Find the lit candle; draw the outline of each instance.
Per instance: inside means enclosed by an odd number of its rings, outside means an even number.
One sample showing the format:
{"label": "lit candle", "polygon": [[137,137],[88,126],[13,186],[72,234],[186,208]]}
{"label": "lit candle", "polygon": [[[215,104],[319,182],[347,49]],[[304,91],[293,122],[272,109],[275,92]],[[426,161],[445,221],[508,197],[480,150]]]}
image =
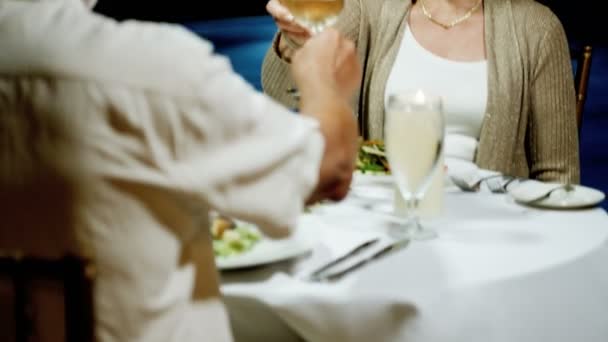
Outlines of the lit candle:
{"label": "lit candle", "polygon": [[414,101],[418,104],[424,104],[425,102],[425,97],[424,92],[420,89],[416,91]]}

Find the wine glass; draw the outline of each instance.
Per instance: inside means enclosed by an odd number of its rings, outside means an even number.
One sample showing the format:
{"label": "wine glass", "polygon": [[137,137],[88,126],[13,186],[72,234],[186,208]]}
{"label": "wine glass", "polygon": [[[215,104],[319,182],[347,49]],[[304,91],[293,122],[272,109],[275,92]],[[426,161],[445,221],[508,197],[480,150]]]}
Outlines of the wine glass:
{"label": "wine glass", "polygon": [[434,231],[424,227],[420,223],[418,213],[418,207],[439,167],[439,163],[443,147],[444,135],[444,119],[441,98],[432,94],[428,94],[421,90],[416,90],[397,93],[389,96],[386,109],[385,132],[386,137],[385,141],[387,156],[394,180],[405,202],[406,211],[409,221],[400,233],[412,239],[420,240],[431,239],[437,236]]}
{"label": "wine glass", "polygon": [[344,0],[280,0],[283,5],[288,8],[297,23],[309,29],[313,35],[321,32],[327,27],[333,25],[337,20],[338,16],[342,10],[344,5]]}
{"label": "wine glass", "polygon": [[[280,0],[283,5],[289,10],[298,24],[308,28],[312,35],[320,33],[327,27],[332,25],[336,22],[338,17],[344,6],[344,0]],[[299,102],[300,96],[297,88],[293,87],[287,90],[291,97]]]}

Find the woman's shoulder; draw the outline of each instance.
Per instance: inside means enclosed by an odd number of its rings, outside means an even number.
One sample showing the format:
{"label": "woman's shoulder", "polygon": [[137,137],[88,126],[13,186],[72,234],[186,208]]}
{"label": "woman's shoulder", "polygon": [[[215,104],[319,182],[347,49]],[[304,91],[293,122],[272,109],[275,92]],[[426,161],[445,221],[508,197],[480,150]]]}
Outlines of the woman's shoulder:
{"label": "woman's shoulder", "polygon": [[381,12],[384,7],[388,6],[388,8],[397,10],[401,9],[405,10],[406,6],[410,5],[412,1],[410,0],[385,0],[381,1],[377,0],[350,0],[350,1],[358,3],[360,7],[362,12],[374,17],[378,16]]}
{"label": "woman's shoulder", "polygon": [[554,28],[562,26],[560,19],[556,15],[549,7],[535,0],[509,0],[513,17],[517,24],[524,25],[527,31],[535,29],[543,29]]}
{"label": "woman's shoulder", "polygon": [[370,23],[372,27],[381,26],[385,25],[387,22],[392,24],[396,20],[400,20],[405,12],[412,3],[412,0],[349,0],[358,3],[361,15]]}

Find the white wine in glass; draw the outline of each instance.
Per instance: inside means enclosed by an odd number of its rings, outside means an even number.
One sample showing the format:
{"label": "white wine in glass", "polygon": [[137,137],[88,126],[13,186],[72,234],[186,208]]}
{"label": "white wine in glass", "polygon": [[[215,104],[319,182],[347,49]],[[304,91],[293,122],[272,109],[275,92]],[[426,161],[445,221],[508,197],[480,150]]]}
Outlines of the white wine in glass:
{"label": "white wine in glass", "polygon": [[[279,0],[291,13],[297,23],[309,29],[312,34],[317,34],[321,32],[327,27],[332,25],[337,21],[338,17],[344,6],[344,0]],[[299,101],[299,91],[295,88],[291,88],[287,91],[293,98]]]}
{"label": "white wine in glass", "polygon": [[338,17],[344,6],[344,0],[280,0],[282,4],[288,8],[297,23],[308,28],[313,34],[319,33],[327,27],[332,25],[336,22]]}
{"label": "white wine in glass", "polygon": [[412,239],[428,239],[436,237],[436,233],[422,226],[419,221],[418,212],[418,205],[424,197],[434,175],[438,168],[443,147],[444,133],[444,121],[441,98],[425,93],[421,90],[403,92],[389,96],[386,112],[385,129],[385,140],[387,155],[393,177],[406,204],[408,218],[410,219],[408,226],[404,227],[401,233]]}

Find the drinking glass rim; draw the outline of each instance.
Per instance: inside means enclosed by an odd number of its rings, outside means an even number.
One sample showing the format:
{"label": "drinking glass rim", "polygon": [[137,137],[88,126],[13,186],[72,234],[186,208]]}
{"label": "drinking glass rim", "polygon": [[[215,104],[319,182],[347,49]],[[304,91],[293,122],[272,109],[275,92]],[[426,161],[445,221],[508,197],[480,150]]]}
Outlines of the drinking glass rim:
{"label": "drinking glass rim", "polygon": [[413,88],[415,89],[402,90],[393,92],[389,94],[388,99],[389,104],[395,100],[399,100],[405,102],[413,102],[422,105],[431,103],[436,102],[443,106],[443,97],[435,93],[426,90],[422,88]]}

